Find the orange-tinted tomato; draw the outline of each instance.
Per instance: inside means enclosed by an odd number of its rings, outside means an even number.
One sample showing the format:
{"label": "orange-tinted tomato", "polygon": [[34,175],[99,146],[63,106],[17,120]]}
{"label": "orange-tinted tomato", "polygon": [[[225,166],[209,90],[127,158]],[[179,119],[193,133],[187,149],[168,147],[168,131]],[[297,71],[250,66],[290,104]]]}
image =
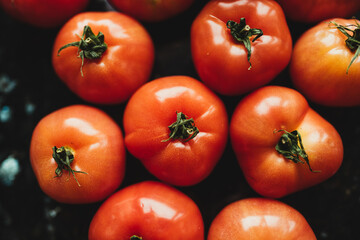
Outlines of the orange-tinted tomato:
{"label": "orange-tinted tomato", "polygon": [[162,240],[170,238],[173,240],[204,240],[204,229],[202,217],[200,211],[194,201],[184,194],[176,189],[159,182],[152,182],[148,181],[132,185],[120,190],[105,201],[100,207],[93,218],[90,225],[89,232],[89,240],[106,240],[131,239],[138,240],[142,239],[157,240]]}
{"label": "orange-tinted tomato", "polygon": [[[154,59],[154,48],[152,40],[144,27],[134,19],[121,13],[115,12],[86,12],[77,15],[68,21],[61,29],[57,36],[53,47],[52,60],[54,69],[61,80],[75,93],[83,99],[90,102],[106,104],[120,103],[126,101],[141,85],[147,81],[151,73]],[[96,37],[101,31],[105,45],[99,44],[92,47],[92,42],[97,41],[101,41],[101,37],[95,40],[84,37],[83,43],[85,50],[83,51],[75,46],[68,47],[64,49],[59,53],[59,49],[67,44],[80,41],[84,31],[84,26],[89,26]],[[86,58],[86,55],[97,54],[101,56],[94,59]],[[85,55],[83,65],[82,63],[81,54]],[[89,42],[88,49],[84,44]],[[101,55],[101,50],[105,51]]]}
{"label": "orange-tinted tomato", "polygon": [[0,0],[0,5],[8,14],[17,19],[37,27],[50,28],[59,26],[76,14],[84,10],[88,4],[89,0]]}
{"label": "orange-tinted tomato", "polygon": [[[148,170],[151,173],[161,180],[176,185],[192,185],[198,183],[208,176],[215,166],[222,155],[227,141],[228,131],[228,119],[225,107],[222,101],[212,92],[200,82],[190,77],[182,76],[173,76],[156,79],[141,87],[130,99],[124,113],[125,144],[130,153],[140,160]],[[169,136],[174,133],[173,137]]]}
{"label": "orange-tinted tomato", "polygon": [[[213,0],[207,4],[193,22],[191,30],[191,47],[194,64],[201,80],[212,89],[217,92],[226,95],[237,95],[246,93],[268,83],[278,75],[288,64],[290,60],[292,49],[292,39],[290,33],[283,11],[276,1],[264,0]],[[248,39],[251,46],[251,58],[248,60],[249,51],[245,48],[245,43],[235,40],[233,35],[243,38]],[[249,38],[244,37],[249,35],[251,31],[259,31],[250,29],[261,29],[264,34],[255,40],[256,36],[254,35]],[[241,28],[234,24],[229,25],[229,20],[238,23],[241,18],[245,18],[245,25]]]}
{"label": "orange-tinted tomato", "polygon": [[153,22],[162,21],[169,18],[177,15],[189,8],[195,0],[150,0],[152,1],[146,0],[109,0],[109,3],[113,6],[118,10],[135,18],[144,21]]}
{"label": "orange-tinted tomato", "polygon": [[296,21],[303,22],[313,23],[322,21],[330,18],[339,17],[352,17],[356,12],[360,10],[360,0],[276,0],[282,7],[285,13],[288,18]]}
{"label": "orange-tinted tomato", "polygon": [[[49,114],[40,121],[35,128],[32,136],[30,148],[30,156],[31,164],[41,189],[50,197],[60,202],[69,203],[86,203],[100,201],[115,191],[121,183],[124,176],[125,164],[125,147],[121,130],[117,124],[105,113],[97,108],[81,105],[75,105],[63,108]],[[60,158],[66,163],[68,160],[69,164],[58,164],[58,155],[65,156],[65,153],[68,158]],[[58,148],[58,154],[54,157],[54,147]],[[66,151],[61,151],[61,147],[64,147]],[[56,173],[58,168],[63,171]]]}
{"label": "orange-tinted tomato", "polygon": [[[353,30],[357,27],[355,19],[343,19],[337,18],[322,22],[306,31],[298,40],[295,44],[292,59],[290,65],[290,70],[291,78],[295,87],[310,100],[323,105],[334,106],[355,106],[360,105],[360,57],[355,58],[350,67],[349,66],[356,53],[357,48],[350,50],[346,43],[347,37],[340,30],[336,28],[334,23],[347,27]],[[353,35],[352,31],[347,31],[349,35]],[[356,34],[359,42],[360,38],[360,34]],[[360,31],[360,24],[357,30]]]}
{"label": "orange-tinted tomato", "polygon": [[259,89],[242,99],[234,111],[230,126],[231,142],[241,168],[248,183],[255,191],[264,196],[278,198],[309,187],[324,181],[336,173],[343,161],[343,148],[342,141],[337,131],[331,124],[310,108],[305,98],[295,90],[288,88],[276,86],[267,86]]}
{"label": "orange-tinted tomato", "polygon": [[242,240],[244,239],[253,240],[316,240],[316,236],[308,223],[302,214],[290,206],[286,204],[276,200],[260,198],[250,198],[234,202],[226,206],[216,217],[211,224],[207,240],[222,240],[226,239],[237,240]]}

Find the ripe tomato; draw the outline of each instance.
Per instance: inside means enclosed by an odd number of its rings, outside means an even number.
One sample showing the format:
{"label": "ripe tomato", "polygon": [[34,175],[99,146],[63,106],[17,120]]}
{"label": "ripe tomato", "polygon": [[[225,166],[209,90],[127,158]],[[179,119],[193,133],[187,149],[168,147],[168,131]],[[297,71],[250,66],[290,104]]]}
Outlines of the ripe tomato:
{"label": "ripe tomato", "polygon": [[276,0],[282,7],[287,17],[295,21],[313,23],[328,19],[328,18],[341,17],[352,17],[356,12],[360,10],[360,0],[297,0]]}
{"label": "ripe tomato", "polygon": [[292,39],[282,9],[275,1],[261,0],[213,0],[207,4],[193,22],[191,29],[191,47],[193,59],[196,69],[202,81],[215,91],[225,95],[234,95],[243,94],[266,84],[278,75],[287,65],[290,59],[292,48]]}
{"label": "ripe tomato", "polygon": [[177,15],[189,8],[195,0],[150,0],[152,1],[146,0],[107,0],[116,9],[137,19],[144,21],[153,22],[162,21],[169,18]]}
{"label": "ripe tomato", "polygon": [[159,182],[146,181],[129,186],[121,190],[114,194],[103,203],[98,210],[92,220],[89,229],[89,240],[113,240],[124,239],[138,240],[142,239],[161,240],[170,238],[173,240],[204,240],[204,229],[202,217],[200,211],[194,201],[184,194],[176,189]]}
{"label": "ripe tomato", "polygon": [[224,104],[215,94],[200,82],[190,77],[182,76],[170,76],[151,81],[140,88],[130,99],[125,109],[124,116],[125,144],[130,153],[140,160],[149,172],[161,180],[176,185],[183,186],[196,184],[208,176],[220,158],[225,148],[228,134],[228,119]]}
{"label": "ripe tomato", "polygon": [[302,214],[290,206],[286,204],[276,200],[260,198],[249,198],[245,199],[239,200],[228,205],[218,214],[211,224],[209,231],[207,240],[225,240],[223,239],[240,240],[244,239],[253,240],[271,240],[275,239],[280,240],[316,240],[316,236],[308,223]]}
{"label": "ripe tomato", "polygon": [[[337,18],[322,22],[305,32],[298,40],[295,45],[292,60],[290,66],[290,73],[294,86],[310,100],[320,104],[331,106],[351,106],[360,105],[360,57],[357,56],[360,54],[360,22],[353,19],[343,19]],[[349,36],[347,36],[341,31],[345,31]],[[344,26],[349,30],[343,29]]]}
{"label": "ripe tomato", "polygon": [[343,148],[342,141],[337,131],[332,125],[311,109],[303,96],[293,89],[276,86],[268,86],[255,91],[243,99],[236,108],[231,119],[230,130],[231,142],[241,168],[248,183],[259,194],[267,197],[278,198],[320,183],[336,173],[342,162],[343,156]]}
{"label": "ripe tomato", "polygon": [[84,10],[88,4],[89,0],[22,0],[0,0],[0,5],[8,14],[17,19],[37,27],[50,28],[59,26],[76,14]]}
{"label": "ripe tomato", "polygon": [[125,161],[125,148],[122,133],[119,127],[107,114],[100,110],[89,106],[79,105],[72,105],[58,110],[46,116],[39,122],[34,130],[31,141],[30,150],[30,156],[31,164],[41,189],[50,197],[60,202],[67,203],[88,203],[102,200],[116,190],[121,183],[124,175]]}
{"label": "ripe tomato", "polygon": [[68,21],[61,29],[56,38],[53,49],[52,58],[53,66],[60,79],[75,93],[84,100],[95,103],[110,104],[123,102],[129,98],[137,88],[147,81],[151,73],[154,59],[154,47],[150,36],[142,25],[132,18],[120,13],[114,12],[86,12],[77,15]]}

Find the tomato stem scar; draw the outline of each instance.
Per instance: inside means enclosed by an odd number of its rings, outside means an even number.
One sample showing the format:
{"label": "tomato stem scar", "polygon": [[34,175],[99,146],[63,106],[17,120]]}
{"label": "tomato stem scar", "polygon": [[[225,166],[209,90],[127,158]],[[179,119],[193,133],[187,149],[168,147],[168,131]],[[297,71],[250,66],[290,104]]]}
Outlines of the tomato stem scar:
{"label": "tomato stem scar", "polygon": [[[296,130],[289,132],[283,129],[279,130],[278,131],[274,130],[274,133],[280,132],[284,132],[279,141],[275,147],[276,151],[282,155],[287,159],[291,160],[295,163],[302,163],[302,164],[306,163],[308,166],[310,171],[313,172],[322,172],[320,171],[314,171],[311,167],[309,161],[308,156],[303,146],[301,137],[300,133]],[[306,161],[301,160],[300,157],[304,159]]]}
{"label": "tomato stem scar", "polygon": [[[259,38],[263,35],[263,31],[261,29],[251,28],[248,24],[247,26],[245,18],[241,18],[239,23],[235,22],[236,21],[228,20],[226,24],[228,29],[230,29],[230,32],[234,39],[241,43],[243,43],[247,51],[247,58],[250,65],[248,69],[249,70],[250,70],[252,66],[250,61],[251,53],[251,42],[253,42]],[[255,37],[250,42],[250,37],[254,36],[255,34]]]}
{"label": "tomato stem scar", "polygon": [[[357,19],[355,19],[355,24],[350,25],[346,26],[340,25],[333,21],[330,21],[328,25],[333,24],[340,32],[344,34],[347,38],[345,41],[346,45],[351,51],[355,53],[350,62],[345,73],[348,74],[349,69],[352,64],[355,60],[360,54],[360,25],[357,21]],[[353,30],[348,27],[354,26],[357,27]],[[349,33],[350,31],[352,34],[351,36]]]}
{"label": "tomato stem scar", "polygon": [[75,175],[75,173],[80,173],[87,174],[86,172],[80,171],[76,171],[71,168],[71,163],[72,163],[74,159],[74,155],[72,149],[68,147],[62,147],[58,148],[55,146],[51,149],[53,150],[53,154],[52,155],[55,161],[58,165],[57,169],[55,170],[55,174],[57,174],[53,177],[58,177],[62,176],[63,170],[67,170],[68,172],[72,174],[78,185],[79,187],[80,185]]}
{"label": "tomato stem scar", "polygon": [[171,139],[183,139],[183,142],[186,142],[194,138],[199,132],[199,130],[195,125],[193,118],[187,118],[187,116],[181,112],[176,112],[177,116],[177,121],[168,126],[170,130],[169,138],[165,140],[162,140],[162,142],[166,142],[170,140]]}
{"label": "tomato stem scar", "polygon": [[86,25],[84,28],[82,36],[80,37],[80,41],[70,43],[63,46],[58,50],[58,56],[60,56],[60,52],[64,49],[73,46],[78,48],[78,57],[80,57],[82,61],[80,71],[82,77],[83,73],[82,69],[84,64],[84,59],[97,59],[101,57],[106,50],[107,49],[107,45],[104,41],[104,34],[100,31],[97,36],[91,30],[90,26]]}

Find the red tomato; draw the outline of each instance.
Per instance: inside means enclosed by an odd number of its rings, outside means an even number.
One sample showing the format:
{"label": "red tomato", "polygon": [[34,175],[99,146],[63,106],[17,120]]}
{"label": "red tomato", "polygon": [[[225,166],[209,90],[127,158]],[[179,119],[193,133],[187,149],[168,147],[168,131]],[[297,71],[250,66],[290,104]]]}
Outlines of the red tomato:
{"label": "red tomato", "polygon": [[[357,56],[360,54],[360,26],[360,22],[353,19],[342,19],[338,18],[322,22],[308,30],[299,38],[295,45],[292,60],[290,66],[290,73],[294,86],[310,100],[317,103],[330,106],[353,106],[360,105],[360,57]],[[349,36],[347,36],[341,31],[345,31]],[[346,26],[347,30],[340,26]],[[351,42],[351,39],[359,42]],[[340,28],[338,29],[335,24]]]}
{"label": "red tomato", "polygon": [[[234,95],[243,94],[266,84],[276,77],[287,65],[290,59],[292,48],[292,39],[282,9],[275,1],[263,0],[213,0],[206,5],[194,21],[191,30],[191,47],[193,59],[196,69],[202,81],[215,91],[225,95]],[[249,46],[248,49],[244,46]]]}
{"label": "red tomato", "polygon": [[225,106],[219,98],[199,81],[185,76],[170,76],[151,81],[140,88],[130,99],[125,109],[124,116],[125,144],[130,153],[140,160],[148,170],[151,173],[161,180],[171,184],[184,186],[196,184],[208,176],[220,158],[225,148],[228,134],[228,120]]}
{"label": "red tomato", "polygon": [[244,240],[242,239],[252,240],[316,240],[316,236],[303,215],[289,205],[276,200],[260,198],[250,198],[234,202],[226,206],[216,217],[213,221],[210,227],[207,240],[222,240],[226,239],[237,240]]}
{"label": "red tomato", "polygon": [[108,0],[108,2],[118,10],[136,18],[143,21],[153,22],[162,21],[169,18],[177,15],[189,8],[195,0],[150,0],[152,1],[146,0]]}
{"label": "red tomato", "polygon": [[0,0],[0,5],[8,14],[17,19],[37,27],[50,28],[59,26],[76,14],[84,10],[88,4],[89,0]]}
{"label": "red tomato", "polygon": [[243,99],[236,108],[231,119],[230,130],[231,142],[241,168],[247,181],[252,188],[261,195],[268,197],[278,198],[309,187],[319,183],[327,179],[337,172],[342,162],[343,156],[343,148],[342,141],[337,131],[332,125],[311,109],[303,96],[293,89],[276,86],[268,86],[255,91]]}
{"label": "red tomato", "polygon": [[356,12],[360,10],[360,0],[276,0],[282,7],[287,17],[295,21],[313,23],[330,18],[339,17],[352,17]]}
{"label": "red tomato", "polygon": [[170,238],[173,240],[204,240],[204,229],[202,217],[200,211],[195,203],[187,196],[176,189],[159,182],[152,182],[148,181],[135,184],[127,187],[114,194],[103,203],[96,213],[90,224],[89,233],[89,240],[110,240],[127,239],[138,240],[142,239],[155,240],[162,240]]}
{"label": "red tomato", "polygon": [[125,148],[122,133],[119,127],[107,114],[100,110],[89,106],[79,105],[74,105],[57,110],[44,117],[37,125],[32,136],[30,148],[30,158],[32,167],[41,188],[48,196],[60,202],[69,203],[88,203],[102,200],[116,190],[121,183],[124,176],[125,160]]}
{"label": "red tomato", "polygon": [[[84,100],[95,103],[109,104],[125,102],[143,83],[147,81],[151,73],[154,59],[154,48],[152,40],[144,27],[137,21],[123,14],[115,12],[85,12],[77,15],[68,21],[62,28],[58,34],[54,44],[52,56],[53,66],[60,79],[75,93]],[[74,43],[70,46],[62,49],[62,47],[70,43]],[[81,47],[78,47],[80,42]]]}

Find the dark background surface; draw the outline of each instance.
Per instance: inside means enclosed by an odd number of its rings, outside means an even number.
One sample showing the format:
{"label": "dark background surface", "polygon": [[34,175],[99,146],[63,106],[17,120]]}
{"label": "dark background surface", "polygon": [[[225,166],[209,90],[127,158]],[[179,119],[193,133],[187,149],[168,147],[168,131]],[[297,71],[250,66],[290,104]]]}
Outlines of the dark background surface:
{"label": "dark background surface", "polygon": [[[32,132],[38,121],[47,114],[64,106],[81,103],[96,106],[108,113],[122,126],[122,115],[126,103],[108,106],[99,106],[84,102],[71,92],[56,76],[51,65],[51,53],[53,41],[60,27],[51,29],[41,29],[29,26],[12,19],[0,10],[1,35],[0,40],[0,165],[10,158],[19,164],[20,169],[14,180],[6,182],[4,173],[0,173],[0,240],[45,239],[49,240],[76,239],[87,239],[88,227],[93,216],[101,203],[82,205],[72,205],[58,203],[44,195],[40,189],[31,168],[28,151]],[[309,102],[312,108],[334,125],[342,137],[344,148],[344,161],[339,171],[330,179],[318,185],[278,200],[288,204],[303,214],[313,229],[318,239],[359,239],[360,193],[359,185],[360,169],[360,107],[343,108],[325,107]],[[198,78],[192,62],[190,48],[190,24],[207,1],[197,0],[189,10],[174,18],[164,22],[144,25],[151,35],[155,44],[156,54],[155,64],[151,78],[174,75],[186,75]],[[198,205],[202,213],[207,232],[212,220],[221,209],[231,202],[248,197],[260,197],[247,185],[229,143],[226,151],[211,175],[204,181],[194,186],[177,188],[192,198]],[[139,161],[128,154],[125,179],[120,188],[145,180],[156,180],[144,168]],[[294,43],[299,35],[313,25],[288,21]],[[287,69],[269,84],[292,87]],[[219,96],[225,101],[230,119],[234,108],[243,96],[231,97]],[[109,7],[101,0],[90,2],[87,10],[106,11]]]}

